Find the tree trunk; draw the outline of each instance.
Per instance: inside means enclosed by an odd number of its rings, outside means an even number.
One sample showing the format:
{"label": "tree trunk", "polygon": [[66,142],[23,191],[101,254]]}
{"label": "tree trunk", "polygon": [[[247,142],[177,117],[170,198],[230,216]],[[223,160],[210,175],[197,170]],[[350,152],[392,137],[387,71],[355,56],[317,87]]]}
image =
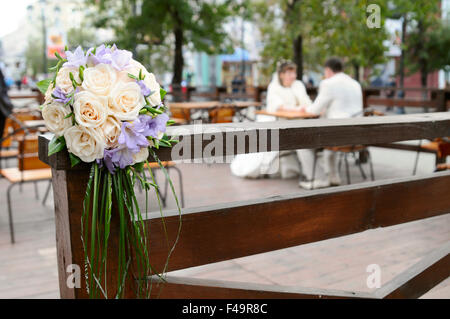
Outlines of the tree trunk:
{"label": "tree trunk", "polygon": [[407,14],[403,15],[402,27],[401,44],[401,54],[399,64],[399,87],[402,88],[404,87],[404,76],[405,72],[404,67],[404,59],[405,51],[403,47],[404,43],[405,43],[406,33],[406,29],[407,23],[406,19],[406,15]]}
{"label": "tree trunk", "polygon": [[354,79],[359,82],[360,80],[359,71],[360,65],[358,63],[354,62],[353,64],[354,72]]}
{"label": "tree trunk", "polygon": [[181,101],[183,100],[181,87],[183,67],[184,67],[183,50],[182,45],[183,47],[183,43],[184,37],[183,31],[181,28],[177,28],[174,30],[175,42],[175,49],[173,69],[172,90],[174,101]]}
{"label": "tree trunk", "polygon": [[[421,57],[419,60],[420,70],[421,85],[424,90],[427,86],[428,70],[428,62],[426,58]],[[422,21],[419,21],[418,26],[419,34],[423,35],[425,31],[423,25]],[[422,97],[425,101],[428,97],[427,91],[423,90],[422,93]],[[420,53],[424,50],[423,43],[424,42],[420,42],[420,45],[417,51]],[[428,111],[428,107],[424,107],[424,112],[427,113]]]}
{"label": "tree trunk", "polygon": [[294,40],[293,46],[294,52],[294,61],[297,65],[297,79],[302,80],[303,76],[303,57],[302,44],[303,40],[301,34],[299,34]]}
{"label": "tree trunk", "polygon": [[182,80],[182,73],[184,65],[183,53],[183,49],[182,49],[184,37],[183,31],[181,28],[177,28],[174,30],[175,42],[175,48],[174,63],[173,68],[174,72],[172,81],[172,85],[180,85]]}

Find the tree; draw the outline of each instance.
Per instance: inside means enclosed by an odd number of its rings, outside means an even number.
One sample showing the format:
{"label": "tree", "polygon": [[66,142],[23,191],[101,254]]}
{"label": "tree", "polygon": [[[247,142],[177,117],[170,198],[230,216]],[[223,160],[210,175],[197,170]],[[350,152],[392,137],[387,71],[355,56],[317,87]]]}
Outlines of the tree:
{"label": "tree", "polygon": [[[298,78],[302,78],[303,70],[318,70],[326,58],[335,55],[344,58],[354,69],[355,78],[359,80],[359,71],[361,67],[367,67],[383,62],[385,48],[382,42],[388,37],[384,27],[384,14],[386,7],[384,0],[374,1],[346,0],[337,1],[289,0],[270,1],[254,0],[254,15],[262,35],[264,47],[261,55],[263,59],[271,60],[265,65],[270,65],[272,71],[277,60],[284,58],[293,59],[298,66]],[[380,9],[380,28],[369,28],[366,22],[369,15],[367,8],[368,4],[377,4]]]}
{"label": "tree", "polygon": [[[43,44],[42,37],[29,37],[27,47],[25,51],[25,55],[27,74],[30,74],[35,77],[39,74],[44,74],[48,72],[45,68],[42,55],[43,49]],[[56,63],[56,59],[48,59],[47,68],[53,67]]]}
{"label": "tree", "polygon": [[69,48],[75,48],[80,45],[81,46],[87,48],[85,47],[90,47],[94,45],[96,41],[96,39],[94,31],[85,25],[78,28],[72,28],[68,30],[67,35],[67,40]]}
{"label": "tree", "polygon": [[183,51],[186,46],[194,50],[201,51],[211,54],[217,54],[227,48],[227,36],[221,26],[235,11],[234,0],[225,0],[218,3],[214,1],[166,0],[142,0],[138,9],[136,0],[131,1],[119,0],[91,0],[100,10],[102,14],[98,20],[97,25],[112,27],[115,31],[118,44],[135,52],[138,44],[147,46],[147,52],[151,52],[155,46],[162,46],[173,48],[173,73],[172,84],[176,87],[181,83],[184,64]]}
{"label": "tree", "polygon": [[420,71],[421,87],[427,87],[428,83],[428,74],[440,69],[444,68],[450,64],[449,57],[450,37],[449,39],[450,28],[447,21],[440,20],[440,1],[434,0],[418,0],[411,2],[404,0],[398,0],[394,1],[395,9],[401,12],[406,24],[405,29],[404,43],[402,43],[406,68],[410,74]]}

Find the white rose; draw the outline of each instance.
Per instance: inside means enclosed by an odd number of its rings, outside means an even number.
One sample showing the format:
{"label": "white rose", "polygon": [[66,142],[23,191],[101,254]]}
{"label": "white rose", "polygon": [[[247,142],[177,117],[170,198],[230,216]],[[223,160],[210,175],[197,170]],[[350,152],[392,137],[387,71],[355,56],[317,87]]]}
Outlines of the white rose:
{"label": "white rose", "polygon": [[74,97],[73,111],[75,116],[76,122],[81,125],[87,127],[98,127],[104,123],[108,117],[108,113],[107,98],[102,96],[98,96],[88,91],[82,91],[75,94]]}
{"label": "white rose", "polygon": [[149,155],[148,147],[142,147],[138,153],[133,154],[133,159],[134,163],[138,163],[146,161]]}
{"label": "white rose", "polygon": [[50,84],[45,94],[44,100],[44,104],[48,104],[53,102],[54,98],[53,99],[52,94],[54,89],[52,84]]}
{"label": "white rose", "polygon": [[70,108],[65,106],[61,103],[57,102],[53,102],[51,103],[45,104],[42,110],[42,116],[45,122],[45,124],[48,130],[53,133],[58,137],[64,135],[65,131],[72,126],[72,117],[64,118],[71,113]]}
{"label": "white rose", "polygon": [[97,95],[107,96],[110,92],[116,81],[117,76],[116,72],[110,65],[101,63],[94,67],[90,67],[84,70],[83,75],[83,81],[82,85],[83,89],[90,91]]}
{"label": "white rose", "polygon": [[145,105],[145,101],[140,88],[138,84],[134,82],[122,83],[124,82],[118,82],[116,86],[112,90],[109,96],[109,113],[114,116],[118,119],[123,121],[130,120],[135,120],[139,114],[140,109]]}
{"label": "white rose", "polygon": [[124,82],[133,82],[136,80],[135,79],[130,78],[128,74],[131,74],[137,78],[139,77],[139,74],[142,69],[142,74],[144,74],[148,73],[148,72],[144,66],[140,63],[135,60],[131,60],[130,65],[126,68],[118,73],[118,80]]}
{"label": "white rose", "polygon": [[88,163],[94,161],[94,160],[103,158],[105,143],[102,136],[100,132],[95,129],[91,128],[87,128],[79,125],[75,125],[68,129],[66,131],[64,135],[68,151],[79,157],[82,161]]}
{"label": "white rose", "polygon": [[55,86],[59,87],[65,94],[69,94],[70,93],[74,90],[73,86],[72,81],[70,78],[70,73],[72,73],[76,82],[80,84],[81,81],[79,77],[79,71],[77,68],[71,67],[62,67],[57,74]]}
{"label": "white rose", "polygon": [[151,92],[153,92],[149,97],[148,95],[147,99],[150,103],[152,106],[156,106],[160,104],[161,103],[160,86],[156,80],[156,79],[153,73],[146,73],[143,81],[145,85],[149,88]]}
{"label": "white rose", "polygon": [[101,127],[101,130],[103,134],[106,143],[106,147],[108,148],[112,148],[116,146],[118,142],[118,138],[121,132],[121,122],[116,119],[116,118],[112,116],[108,116],[108,117]]}

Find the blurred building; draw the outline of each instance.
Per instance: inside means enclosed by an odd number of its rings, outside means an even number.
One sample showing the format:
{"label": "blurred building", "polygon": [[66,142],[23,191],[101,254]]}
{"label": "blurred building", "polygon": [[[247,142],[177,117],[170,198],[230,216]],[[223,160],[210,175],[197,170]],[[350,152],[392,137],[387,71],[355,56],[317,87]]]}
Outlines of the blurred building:
{"label": "blurred building", "polygon": [[[72,29],[79,29],[83,27],[83,22],[90,13],[90,8],[86,5],[84,0],[33,0],[27,8],[25,16],[21,17],[18,29],[11,33],[4,36],[0,39],[0,58],[5,64],[7,69],[11,68],[19,63],[25,69],[26,58],[25,54],[30,41],[43,41],[44,35],[46,40],[46,54],[48,59],[53,59],[55,51],[62,52],[67,42],[67,32]],[[111,33],[104,30],[96,30],[96,36],[100,42],[111,37]]]}
{"label": "blurred building", "polygon": [[208,55],[203,52],[185,52],[185,59],[186,63],[185,72],[185,78],[190,78],[190,85],[200,87],[223,86],[231,87],[231,82],[237,77],[243,77],[247,87],[252,87],[258,85],[259,74],[258,70],[259,52],[262,46],[257,28],[253,22],[245,21],[239,17],[235,17],[233,20],[224,25],[225,32],[233,36],[234,51],[228,54],[212,55]]}

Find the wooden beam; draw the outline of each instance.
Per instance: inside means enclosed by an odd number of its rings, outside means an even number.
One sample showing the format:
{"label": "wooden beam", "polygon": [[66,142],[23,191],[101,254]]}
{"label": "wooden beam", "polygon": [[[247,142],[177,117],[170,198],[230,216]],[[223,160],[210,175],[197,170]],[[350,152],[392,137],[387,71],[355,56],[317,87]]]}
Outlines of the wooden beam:
{"label": "wooden beam", "polygon": [[376,291],[375,296],[382,298],[403,298],[418,298],[430,290],[435,286],[450,276],[450,242],[447,242],[446,244],[430,253],[425,257],[408,269],[400,274]]}
{"label": "wooden beam", "polygon": [[[181,143],[189,146],[177,153],[176,149],[162,148],[157,152],[159,158],[164,161],[169,160],[204,158],[218,156],[217,153],[208,154],[204,152],[205,148],[211,148],[210,142],[214,141],[219,144],[223,155],[233,156],[237,154],[261,151],[262,142],[267,141],[264,151],[277,150],[292,150],[306,148],[318,148],[328,146],[334,146],[389,143],[397,141],[424,139],[432,139],[437,137],[450,136],[450,112],[415,114],[377,117],[366,117],[343,119],[326,119],[298,120],[267,122],[256,122],[213,124],[176,126],[168,128],[168,134],[179,136]],[[66,153],[60,152],[49,157],[46,151],[51,137],[47,136],[40,138],[41,147],[40,152],[40,159],[56,169],[70,169],[70,161]],[[247,142],[253,138],[257,145]],[[212,130],[221,132],[221,134],[213,134]]]}
{"label": "wooden beam", "polygon": [[334,290],[274,285],[226,281],[170,276],[165,277],[165,282],[153,275],[149,280],[153,281],[152,297],[164,299],[228,299],[311,299],[330,299],[343,298],[347,299],[374,298],[372,294],[363,292]]}
{"label": "wooden beam", "polygon": [[164,282],[155,275],[147,279],[153,281],[154,289],[152,293],[152,297],[178,299],[202,299],[206,298],[219,299],[225,298],[240,299],[268,298],[275,299],[306,299],[359,298],[373,299],[390,298],[418,298],[450,276],[450,242],[430,253],[417,263],[400,274],[373,293],[366,292],[348,291],[290,286],[260,284],[241,282],[169,276],[165,277]]}
{"label": "wooden beam", "polygon": [[418,145],[407,144],[401,143],[387,143],[383,144],[378,144],[370,145],[371,147],[375,147],[392,149],[408,151],[412,151],[416,152],[420,151],[422,153],[429,153],[436,154],[436,152],[422,147]]}
{"label": "wooden beam", "polygon": [[423,107],[438,108],[440,105],[440,101],[436,100],[411,99],[386,98],[382,97],[372,97],[367,98],[367,102],[368,106],[375,105],[391,107],[395,106],[406,107]]}
{"label": "wooden beam", "polygon": [[[450,184],[450,172],[440,172],[423,178],[413,177],[381,181],[338,187],[332,189],[312,191],[306,194],[298,194],[275,196],[270,198],[234,203],[221,204],[207,207],[183,210],[181,235],[169,263],[169,270],[176,270],[270,251],[328,239],[355,233],[369,229],[389,226],[443,214],[450,212],[450,197],[448,191]],[[145,221],[149,230],[151,247],[149,249],[151,263],[159,272],[165,263],[168,251],[163,230],[162,219],[153,218]],[[179,224],[179,216],[173,212],[171,216],[167,212],[164,220],[168,231],[170,243],[174,242]]]}

